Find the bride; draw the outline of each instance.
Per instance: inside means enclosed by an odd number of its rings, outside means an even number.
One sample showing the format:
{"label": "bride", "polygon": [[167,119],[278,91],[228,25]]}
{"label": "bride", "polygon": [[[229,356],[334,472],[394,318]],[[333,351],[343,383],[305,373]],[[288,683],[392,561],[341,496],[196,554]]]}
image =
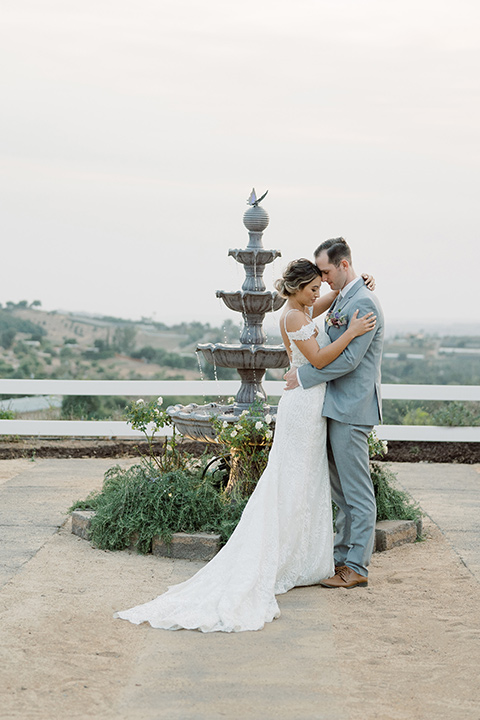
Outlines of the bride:
{"label": "bride", "polygon": [[[227,543],[212,560],[188,580],[172,587],[154,600],[113,615],[136,624],[147,622],[154,628],[233,632],[260,630],[266,624],[281,615],[275,596],[286,592],[294,587],[314,584],[334,574],[332,513],[326,443],[326,422],[322,415],[325,383],[306,390],[299,387],[284,394],[279,402],[274,439],[266,468],[247,504],[238,525]],[[324,332],[319,330],[312,319],[328,309],[338,293],[331,292],[319,298],[321,279],[319,269],[309,260],[301,259],[291,262],[275,286],[287,300],[280,322],[281,333],[292,365],[297,366],[308,362],[320,369],[339,356],[353,338],[373,330],[375,318],[371,312],[361,318],[355,313],[347,330],[332,344]]]}

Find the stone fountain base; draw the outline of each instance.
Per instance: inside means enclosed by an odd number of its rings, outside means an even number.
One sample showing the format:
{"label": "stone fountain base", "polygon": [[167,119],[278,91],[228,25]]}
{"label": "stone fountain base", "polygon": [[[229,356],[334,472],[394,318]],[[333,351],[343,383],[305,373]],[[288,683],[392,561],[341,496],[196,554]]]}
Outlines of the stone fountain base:
{"label": "stone fountain base", "polygon": [[[177,430],[185,437],[191,440],[212,444],[217,444],[215,431],[211,422],[212,418],[216,418],[222,422],[227,422],[232,424],[238,421],[238,417],[244,408],[237,404],[231,405],[224,405],[213,403],[203,405],[191,404],[184,406],[182,405],[170,406],[166,410],[174,422]],[[272,416],[273,420],[271,424],[272,430],[274,430],[274,422],[277,410],[277,406],[264,406],[264,413]]]}

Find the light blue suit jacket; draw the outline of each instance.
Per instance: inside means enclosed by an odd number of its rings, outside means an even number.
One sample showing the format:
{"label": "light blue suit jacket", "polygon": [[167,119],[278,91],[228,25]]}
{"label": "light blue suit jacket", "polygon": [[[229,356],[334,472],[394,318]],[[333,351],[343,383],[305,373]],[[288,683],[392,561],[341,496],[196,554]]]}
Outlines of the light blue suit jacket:
{"label": "light blue suit jacket", "polygon": [[347,319],[347,323],[339,328],[325,325],[325,329],[331,340],[336,340],[346,330],[353,314],[358,308],[360,317],[373,310],[377,318],[375,330],[353,339],[339,357],[322,369],[318,369],[309,364],[301,366],[298,370],[301,383],[305,389],[327,381],[323,412],[324,416],[348,424],[370,426],[378,424],[382,420],[381,399],[381,364],[384,330],[384,317],[379,301],[372,292],[367,289],[362,278],[359,278],[336,307]]}

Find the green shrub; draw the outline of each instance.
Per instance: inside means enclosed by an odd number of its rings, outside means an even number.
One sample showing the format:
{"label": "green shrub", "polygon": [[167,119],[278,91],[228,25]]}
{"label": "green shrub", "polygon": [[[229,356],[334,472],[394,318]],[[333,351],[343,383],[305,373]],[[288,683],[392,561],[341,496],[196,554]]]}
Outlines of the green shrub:
{"label": "green shrub", "polygon": [[[168,414],[161,409],[162,397],[147,404],[142,400],[131,403],[127,411],[127,417],[132,427],[142,430],[149,441],[151,456],[142,458],[142,462],[126,470],[116,466],[106,472],[102,490],[91,494],[83,501],[78,501],[69,510],[92,508],[95,512],[91,526],[91,539],[95,546],[110,550],[123,549],[131,545],[133,537],[137,549],[144,554],[149,551],[153,537],[160,536],[167,544],[176,532],[210,532],[220,534],[223,543],[227,541],[238,523],[248,498],[241,492],[225,492],[215,476],[215,465],[210,455],[204,455],[202,460],[193,462],[191,457],[186,454],[180,460],[180,451],[176,444],[166,446],[162,457],[155,457],[151,444],[156,430],[171,423]],[[378,519],[420,519],[422,512],[406,493],[394,487],[395,475],[383,464],[371,462],[371,473],[376,495]],[[239,429],[231,438],[235,428],[218,424],[217,430],[230,445],[247,443],[260,432],[262,439],[269,439],[269,419],[245,413],[239,420]],[[372,433],[369,442],[370,457],[383,456],[387,451],[387,446]]]}
{"label": "green shrub", "polygon": [[368,437],[370,464],[370,472],[375,493],[377,508],[377,520],[418,520],[423,514],[418,506],[406,492],[395,487],[396,475],[385,464],[372,461],[373,458],[379,458],[385,456],[388,451],[388,445],[386,441],[380,441],[373,430]]}
{"label": "green shrub", "polygon": [[9,409],[0,409],[0,419],[15,419],[17,414],[13,411]]}
{"label": "green shrub", "polygon": [[72,420],[76,419],[87,420],[98,419],[100,412],[101,404],[99,396],[87,396],[89,395],[79,396],[72,395],[63,397],[61,410],[62,418]]}
{"label": "green shrub", "polygon": [[61,410],[63,419],[76,420],[74,419],[87,420],[120,419],[123,415],[127,399],[128,398],[120,396],[64,396],[62,400],[62,406]]}
{"label": "green shrub", "polygon": [[406,492],[395,487],[395,474],[387,467],[383,464],[371,462],[370,469],[377,505],[377,520],[412,520],[417,521],[422,516],[422,512],[419,507]]}
{"label": "green shrub", "polygon": [[132,535],[137,533],[136,546],[140,552],[148,552],[153,537],[158,535],[168,544],[174,532],[217,532],[225,543],[237,524],[246,502],[240,503],[229,503],[223,494],[217,490],[208,474],[202,477],[202,468],[195,471],[177,470],[161,474],[153,463],[144,462],[125,470],[116,465],[106,472],[102,492],[92,494],[84,501],[78,502],[69,510],[89,508],[95,510],[91,528],[91,541],[102,549],[114,550],[123,549],[130,544]]}
{"label": "green shrub", "polygon": [[444,426],[480,426],[480,403],[464,403],[455,401],[444,405],[434,412],[432,416],[433,424]]}

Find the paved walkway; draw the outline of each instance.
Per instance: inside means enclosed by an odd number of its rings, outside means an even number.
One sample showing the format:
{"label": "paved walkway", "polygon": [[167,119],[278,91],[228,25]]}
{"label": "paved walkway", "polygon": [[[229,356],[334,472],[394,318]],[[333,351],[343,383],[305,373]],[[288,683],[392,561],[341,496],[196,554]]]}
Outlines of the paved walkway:
{"label": "paved walkway", "polygon": [[400,485],[410,493],[430,518],[434,521],[470,571],[480,580],[480,465],[409,463],[392,463],[391,467],[395,471]]}
{"label": "paved walkway", "polygon": [[[432,562],[428,542],[393,551],[376,560],[378,578],[383,577],[380,592],[373,586],[365,591],[318,591],[318,587],[296,589],[279,599],[283,617],[260,632],[235,635],[161,632],[112,620],[112,613],[138,598],[154,597],[158,590],[187,578],[200,564],[119,553],[92,552],[89,544],[67,532],[65,511],[74,501],[101,487],[104,472],[115,463],[110,459],[0,460],[0,663],[4,692],[0,691],[1,716],[6,720],[85,718],[108,720],[293,720],[381,719],[385,720],[478,719],[479,690],[471,685],[477,674],[476,584],[465,569],[439,592],[420,586],[406,562]],[[480,505],[480,465],[394,464],[401,485],[410,492],[442,532],[470,572],[480,581],[479,509]],[[446,593],[454,597],[459,585],[468,589],[456,616],[443,604]],[[370,628],[368,644],[355,631],[364,621]],[[350,625],[352,635],[338,633],[339,617]],[[420,673],[429,678],[430,687],[416,691]],[[430,572],[436,580],[441,570],[442,556]],[[383,601],[382,628],[374,627]],[[135,462],[132,458],[118,461],[124,468]],[[462,654],[451,657],[452,648]]]}
{"label": "paved walkway", "polygon": [[115,460],[109,459],[80,459],[0,460],[0,587],[13,577],[24,564],[28,562],[68,518],[66,511],[76,500],[84,499],[88,493],[101,487],[104,473],[108,468],[117,463],[126,466],[133,464],[134,460]]}
{"label": "paved walkway", "polygon": [[[75,500],[85,498],[88,493],[101,487],[104,472],[114,464],[127,467],[135,463],[135,459],[78,459],[0,460],[0,528],[2,539],[0,546],[0,587],[12,577],[24,563],[28,562],[67,519],[66,510]],[[441,530],[471,572],[480,580],[480,465],[409,463],[393,463],[389,466],[394,470],[401,486],[409,492]]]}

